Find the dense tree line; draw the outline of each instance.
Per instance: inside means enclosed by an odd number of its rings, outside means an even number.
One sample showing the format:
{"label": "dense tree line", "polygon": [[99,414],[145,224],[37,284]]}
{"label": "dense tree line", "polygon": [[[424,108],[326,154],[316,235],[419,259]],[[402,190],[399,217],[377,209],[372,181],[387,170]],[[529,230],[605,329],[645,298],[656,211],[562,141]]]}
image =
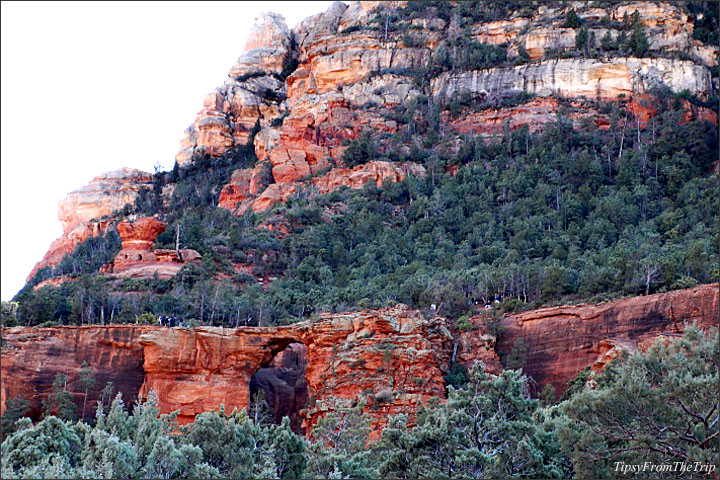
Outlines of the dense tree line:
{"label": "dense tree line", "polygon": [[[391,416],[378,441],[369,442],[369,418],[362,413],[362,405],[338,409],[322,418],[306,440],[291,431],[286,417],[279,426],[263,421],[268,416],[220,410],[196,415],[194,423],[179,427],[173,415],[160,415],[155,394],[127,409],[120,394],[108,405],[99,401],[94,419],[75,422],[64,409],[50,410],[45,418],[35,424],[17,414],[18,402],[11,403],[3,419],[2,478],[517,478],[618,478],[622,465],[682,465],[693,470],[664,470],[662,478],[715,478],[719,461],[719,414],[717,397],[719,341],[717,328],[706,334],[689,325],[682,338],[656,341],[647,352],[615,359],[600,375],[577,383],[566,401],[544,404],[528,395],[527,379],[521,371],[509,370],[491,378],[478,363],[470,370],[468,379],[460,388],[449,387],[446,402],[433,399],[419,409],[414,427],[409,428],[407,415]],[[635,475],[640,478],[659,478],[658,471],[644,470]],[[262,402],[251,407],[263,408]]]}

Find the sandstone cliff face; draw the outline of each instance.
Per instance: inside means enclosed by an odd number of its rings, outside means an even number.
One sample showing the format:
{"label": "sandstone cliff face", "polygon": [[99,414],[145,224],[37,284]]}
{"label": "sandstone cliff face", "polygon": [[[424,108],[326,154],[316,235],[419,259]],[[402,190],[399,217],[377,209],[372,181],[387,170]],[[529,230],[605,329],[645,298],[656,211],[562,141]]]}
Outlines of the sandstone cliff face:
{"label": "sandstone cliff face", "polygon": [[179,165],[189,162],[195,152],[217,156],[236,145],[244,145],[257,121],[262,126],[267,126],[272,119],[280,115],[280,103],[285,97],[285,84],[278,77],[282,72],[284,63],[288,57],[292,37],[282,15],[268,13],[258,18],[245,46],[245,51],[230,70],[228,81],[206,97],[202,109],[197,115],[195,121],[185,132],[185,137],[181,144],[181,150],[175,158]]}
{"label": "sandstone cliff face", "polygon": [[437,97],[448,98],[454,94],[466,92],[476,95],[487,95],[493,92],[503,96],[522,91],[543,97],[554,95],[565,97],[581,97],[602,100],[615,100],[622,94],[628,97],[635,93],[644,93],[654,86],[666,85],[675,93],[686,90],[703,98],[711,88],[711,78],[708,70],[690,61],[659,58],[615,58],[607,61],[592,59],[558,59],[510,68],[502,68],[459,73],[445,73],[432,81],[432,91]]}
{"label": "sandstone cliff face", "polygon": [[381,310],[321,316],[321,320],[315,323],[299,324],[295,327],[307,348],[307,366],[306,375],[309,395],[308,406],[305,415],[307,432],[325,414],[339,407],[354,406],[358,400],[365,403],[363,410],[372,418],[371,437],[377,438],[389,415],[400,413],[410,414],[411,422],[420,402],[425,403],[430,397],[445,396],[444,377],[449,360],[452,338],[442,319],[424,320],[419,313],[403,305]]}
{"label": "sandstone cliff face", "polygon": [[122,241],[122,248],[114,260],[112,272],[115,276],[150,279],[156,276],[161,279],[166,279],[175,275],[186,263],[198,260],[202,257],[197,251],[190,249],[173,250],[169,249],[154,249],[155,239],[166,230],[165,224],[153,217],[142,217],[133,222],[124,221],[119,223],[117,228]]}
{"label": "sandstone cliff face", "polygon": [[73,252],[76,246],[87,239],[100,235],[109,225],[110,221],[98,221],[96,222],[88,222],[80,224],[54,241],[52,243],[41,261],[36,264],[28,276],[26,282],[31,280],[39,269],[46,267],[52,267],[60,263],[65,255]]}
{"label": "sandstone cliff face", "polygon": [[[188,423],[197,414],[224,404],[226,409],[243,408],[249,404],[251,381],[260,369],[274,362],[273,358],[292,344],[304,344],[307,361],[304,373],[308,392],[307,409],[302,413],[304,430],[310,431],[319,418],[336,408],[353,405],[359,400],[365,402],[365,412],[372,416],[374,436],[378,434],[389,414],[400,413],[414,414],[418,404],[431,397],[444,395],[443,375],[449,360],[451,337],[440,319],[428,322],[405,305],[387,309],[336,315],[323,315],[319,321],[298,323],[286,327],[225,329],[208,327],[192,329],[155,329],[143,335],[140,341],[144,348],[146,376],[141,392],[158,391],[162,412],[180,410],[179,421]],[[285,403],[300,405],[293,386],[293,399],[286,399]]]}
{"label": "sandstone cliff face", "polygon": [[373,161],[353,168],[337,168],[329,170],[326,174],[315,177],[305,182],[296,181],[280,182],[269,185],[258,195],[252,193],[253,180],[255,173],[255,169],[243,169],[235,171],[232,176],[230,183],[225,186],[221,192],[219,206],[240,215],[249,209],[257,212],[266,210],[276,203],[286,201],[289,196],[303,189],[319,194],[327,194],[344,186],[353,189],[362,188],[367,182],[371,182],[380,188],[386,182],[394,183],[403,180],[408,174],[423,177],[426,169],[420,165],[409,162],[405,164],[399,165],[384,161]]}
{"label": "sandstone cliff face", "polygon": [[587,2],[574,2],[567,6],[542,5],[529,17],[516,16],[512,19],[489,22],[472,26],[472,38],[478,42],[509,45],[509,50],[512,56],[517,56],[518,46],[523,46],[532,60],[539,60],[550,51],[565,51],[574,49],[577,29],[563,27],[566,14],[571,7],[576,11],[579,18],[589,24],[588,32],[593,40],[590,45],[594,48],[600,48],[600,40],[607,32],[615,40],[620,34],[622,29],[619,24],[626,14],[629,18],[637,11],[639,21],[646,30],[650,51],[661,53],[689,53],[692,59],[707,66],[717,65],[717,47],[703,45],[691,37],[694,27],[691,17],[677,5],[669,2],[636,1],[593,6]]}
{"label": "sandstone cliff face", "polygon": [[427,321],[406,306],[400,305],[389,309],[323,316],[317,321],[302,322],[285,327],[224,329],[212,327],[188,328],[167,328],[152,326],[116,326],[58,327],[42,329],[11,328],[3,331],[4,345],[2,351],[3,401],[22,393],[29,397],[37,414],[57,372],[69,372],[72,389],[83,359],[95,368],[99,383],[88,397],[93,402],[107,380],[113,381],[127,399],[156,390],[163,414],[179,409],[179,422],[191,422],[194,416],[224,404],[227,410],[248,407],[252,380],[273,388],[279,385],[278,378],[284,378],[285,388],[272,397],[278,412],[293,405],[296,425],[310,430],[319,417],[339,407],[362,401],[373,420],[373,435],[377,437],[389,414],[402,413],[414,414],[419,402],[445,394],[443,378],[449,359],[452,339],[441,318]]}
{"label": "sandstone cliff face", "polygon": [[222,403],[229,412],[236,407],[240,409],[248,406],[250,398],[250,380],[260,367],[269,364],[276,354],[298,339],[294,332],[279,328],[266,328],[248,327],[237,329],[224,329],[219,327],[181,328],[159,328],[147,332],[138,340],[144,351],[143,369],[146,374],[140,392],[145,395],[151,390],[158,392],[161,412],[166,413],[179,410],[178,420],[182,423],[192,422],[195,415],[217,407]]}
{"label": "sandstone cliff face", "polygon": [[1,407],[4,412],[6,399],[22,394],[31,402],[30,415],[37,418],[42,411],[42,402],[52,390],[52,384],[57,373],[68,374],[68,388],[73,394],[73,401],[82,408],[84,392],[78,383],[78,374],[84,361],[94,368],[95,386],[88,392],[87,413],[93,412],[95,402],[108,381],[112,381],[116,391],[122,392],[126,404],[131,404],[136,398],[143,381],[143,349],[139,342],[140,335],[154,327],[129,325],[95,326],[75,327],[29,328],[17,327],[3,329]]}
{"label": "sandstone cliff face", "polygon": [[[705,99],[712,87],[708,66],[716,65],[717,48],[692,40],[693,18],[671,2],[639,2],[593,6],[579,1],[569,5],[544,5],[530,9],[531,13],[515,12],[508,19],[469,25],[473,41],[507,46],[509,59],[516,57],[522,45],[534,63],[521,66],[444,73],[432,81],[430,92],[419,91],[408,77],[389,72],[411,72],[427,62],[437,47],[451,36],[464,33],[456,22],[435,18],[411,18],[413,41],[386,33],[373,22],[376,13],[404,8],[404,2],[336,2],[325,12],[310,17],[289,30],[281,16],[270,14],[260,17],[246,44],[246,51],[231,70],[228,82],[209,95],[187,135],[177,162],[186,163],[196,151],[216,156],[248,141],[257,120],[260,130],[254,137],[255,152],[260,162],[272,164],[271,180],[260,184],[252,180],[256,172],[237,172],[223,191],[219,205],[240,215],[247,210],[262,211],[318,181],[309,182],[307,177],[342,167],[343,141],[355,139],[363,131],[371,131],[378,140],[378,154],[384,154],[390,148],[386,135],[397,133],[398,125],[384,114],[426,92],[443,101],[456,93],[468,92],[476,97],[507,96],[523,91],[542,98],[514,108],[483,112],[467,112],[450,123],[455,133],[495,135],[507,119],[512,126],[529,125],[534,133],[553,120],[559,105],[551,96],[607,100],[640,95],[655,86],[665,85],[677,93],[685,89]],[[623,17],[635,13],[647,32],[651,52],[664,55],[674,52],[685,55],[686,61],[664,58],[542,59],[550,52],[574,51],[577,29],[562,27],[570,7],[587,24],[596,49],[607,32],[613,39],[621,34]],[[608,118],[580,107],[573,118],[591,117],[601,128],[607,128]],[[287,59],[297,59],[298,65],[284,81],[278,75]],[[700,111],[693,118],[713,118],[713,111]],[[350,182],[335,182],[333,189]]]}
{"label": "sandstone cliff face", "polygon": [[548,383],[553,385],[559,396],[564,390],[567,382],[576,376],[578,371],[597,361],[599,355],[608,349],[607,342],[622,342],[664,332],[677,333],[683,331],[685,323],[697,322],[702,328],[717,325],[719,308],[718,301],[718,283],[684,290],[626,299],[599,305],[590,305],[551,307],[509,316],[502,320],[502,330],[496,348],[500,352],[508,353],[522,340],[526,347],[527,354],[523,371],[535,380],[538,391]]}
{"label": "sandstone cliff face", "polygon": [[29,281],[41,267],[57,265],[67,253],[71,253],[77,245],[88,238],[96,236],[108,227],[111,221],[99,220],[128,205],[132,205],[140,191],[151,188],[152,174],[135,169],[123,168],[115,171],[106,173],[94,178],[88,185],[70,193],[59,204],[58,217],[63,227],[63,235],[52,243],[48,251],[40,262],[36,264],[27,279]]}
{"label": "sandstone cliff face", "polygon": [[565,384],[587,365],[598,371],[622,351],[646,350],[652,338],[680,333],[687,322],[697,321],[702,327],[716,326],[719,311],[717,283],[686,290],[627,299],[600,305],[552,307],[506,317],[501,323],[499,338],[489,333],[481,316],[470,318],[473,329],[452,336],[443,317],[426,320],[419,313],[401,305],[386,309],[339,314],[323,314],[320,318],[281,327],[224,329],[219,327],[171,328],[138,325],[35,328],[14,327],[2,330],[2,407],[5,400],[22,393],[32,401],[33,415],[40,414],[41,400],[49,395],[56,372],[67,372],[76,403],[83,405],[76,374],[84,360],[94,367],[98,382],[87,398],[91,406],[107,381],[112,381],[129,403],[139,393],[158,392],[161,412],[179,411],[179,422],[191,422],[195,415],[224,405],[229,410],[247,407],[252,390],[264,389],[275,414],[290,412],[294,427],[309,432],[320,417],[337,408],[362,402],[372,421],[372,435],[375,439],[391,413],[408,413],[412,421],[419,403],[446,393],[443,377],[453,360],[467,367],[480,360],[492,374],[502,370],[497,351],[506,353],[522,339],[528,349],[524,372],[533,378],[539,390],[547,383],[554,384],[558,396],[564,391]]}

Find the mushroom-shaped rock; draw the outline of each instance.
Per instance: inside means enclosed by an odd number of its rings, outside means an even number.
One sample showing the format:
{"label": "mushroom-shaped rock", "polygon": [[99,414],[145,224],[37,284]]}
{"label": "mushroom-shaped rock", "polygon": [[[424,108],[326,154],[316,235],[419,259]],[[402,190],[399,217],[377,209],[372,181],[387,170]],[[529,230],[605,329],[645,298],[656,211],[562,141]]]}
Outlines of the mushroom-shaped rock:
{"label": "mushroom-shaped rock", "polygon": [[159,235],[165,231],[166,227],[164,223],[153,217],[143,217],[131,223],[126,221],[120,222],[117,227],[120,236],[122,240],[122,250],[152,251],[155,240]]}

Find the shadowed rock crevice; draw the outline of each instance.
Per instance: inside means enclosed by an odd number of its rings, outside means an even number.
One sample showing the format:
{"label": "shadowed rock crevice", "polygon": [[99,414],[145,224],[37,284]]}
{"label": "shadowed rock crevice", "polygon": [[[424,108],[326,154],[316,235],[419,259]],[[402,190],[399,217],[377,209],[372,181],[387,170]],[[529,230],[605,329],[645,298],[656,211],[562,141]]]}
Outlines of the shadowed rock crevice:
{"label": "shadowed rock crevice", "polygon": [[253,399],[261,390],[265,395],[265,399],[273,422],[280,424],[285,416],[289,417],[292,429],[297,433],[305,434],[305,430],[302,426],[303,418],[301,411],[307,407],[308,397],[307,381],[305,376],[307,362],[305,345],[298,343],[292,343],[274,357],[270,363],[257,371],[250,381],[250,394]]}

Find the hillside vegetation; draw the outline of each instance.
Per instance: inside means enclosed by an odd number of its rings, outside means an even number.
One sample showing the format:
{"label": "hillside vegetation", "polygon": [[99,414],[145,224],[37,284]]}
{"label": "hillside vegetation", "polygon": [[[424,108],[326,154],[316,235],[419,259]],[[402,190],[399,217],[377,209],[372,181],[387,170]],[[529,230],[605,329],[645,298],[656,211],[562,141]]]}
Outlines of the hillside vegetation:
{"label": "hillside vegetation", "polygon": [[[684,57],[654,48],[653,34],[637,13],[618,19],[592,19],[552,3],[556,17],[539,14],[541,4],[521,2],[478,3],[410,2],[405,8],[381,9],[336,35],[345,41],[369,35],[396,44],[399,51],[425,48],[430,39],[441,39],[431,55],[416,69],[373,70],[358,83],[403,77],[420,93],[399,105],[367,104],[353,110],[394,122],[394,134],[356,125],[356,138],[343,138],[342,166],[361,166],[372,160],[423,165],[425,176],[410,175],[396,183],[316,194],[312,181],[338,165],[331,165],[300,180],[296,192],[266,211],[245,210],[241,215],[218,207],[220,193],[234,171],[265,165],[268,184],[278,170],[257,155],[259,136],[287,129],[292,108],[270,122],[258,119],[244,141],[219,154],[197,148],[192,161],[154,175],[154,185],[115,217],[157,215],[169,227],[157,240],[157,248],[174,248],[178,228],[182,246],[200,251],[202,262],[187,265],[173,279],[113,279],[97,272],[121,249],[114,228],[81,244],[57,266],[43,268],[14,299],[20,306],[5,324],[124,322],[134,322],[142,313],[182,316],[197,323],[229,326],[288,323],[321,312],[337,312],[405,303],[421,310],[437,304],[441,315],[459,318],[498,294],[504,297],[503,310],[516,311],[557,303],[596,301],[682,288],[718,280],[718,128],[700,115],[687,114],[700,109],[717,114],[717,65],[709,69],[715,86],[702,98],[687,91],[675,92],[663,84],[649,86],[640,97],[603,100],[555,96],[551,122],[517,126],[512,121],[539,98],[526,92],[457,93],[445,97],[433,95],[433,82],[443,75],[537,63],[512,40],[499,44],[481,43],[474,31],[488,22],[508,20],[571,30],[583,41],[560,49],[546,48],[539,61],[551,58],[598,58],[627,55]],[[695,23],[694,40],[716,45],[717,12],[707,3],[678,7]],[[492,134],[462,133],[454,124],[491,111],[508,111],[512,115]],[[281,73],[272,75],[273,82],[295,77],[311,57],[300,62],[290,53]],[[75,281],[33,290],[40,281],[59,277]],[[610,39],[582,39],[601,27],[610,32]],[[252,73],[232,81],[257,81],[265,73]],[[281,102],[285,90],[264,102]],[[439,20],[444,27],[426,27]],[[343,96],[349,87],[336,87]],[[648,108],[654,114],[640,118]]]}

